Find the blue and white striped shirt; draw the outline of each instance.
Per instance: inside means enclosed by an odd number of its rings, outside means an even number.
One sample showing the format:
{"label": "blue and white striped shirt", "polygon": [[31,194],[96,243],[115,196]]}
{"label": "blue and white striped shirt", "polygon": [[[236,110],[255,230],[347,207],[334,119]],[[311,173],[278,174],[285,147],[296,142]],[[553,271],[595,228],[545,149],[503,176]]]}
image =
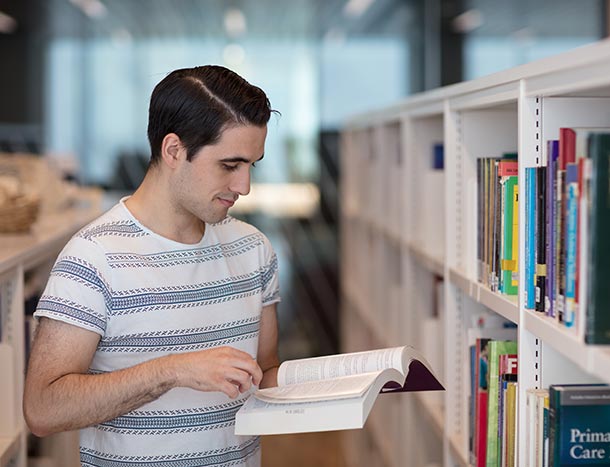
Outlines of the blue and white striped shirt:
{"label": "blue and white striped shirt", "polygon": [[[91,373],[111,372],[168,354],[206,349],[227,345],[243,350],[256,357],[261,309],[279,300],[279,285],[276,255],[266,237],[254,227],[230,217],[216,224],[207,224],[203,238],[196,245],[182,244],[160,236],[140,224],[130,213],[122,201],[116,206],[76,234],[59,255],[35,315],[60,320],[100,334],[101,338],[90,368]],[[174,388],[154,401],[110,421],[80,431],[82,466],[110,467],[121,466],[157,467],[210,466],[260,466],[260,447],[258,437],[234,436],[234,416],[249,394],[244,394],[234,400],[219,392],[201,392],[186,388]]]}

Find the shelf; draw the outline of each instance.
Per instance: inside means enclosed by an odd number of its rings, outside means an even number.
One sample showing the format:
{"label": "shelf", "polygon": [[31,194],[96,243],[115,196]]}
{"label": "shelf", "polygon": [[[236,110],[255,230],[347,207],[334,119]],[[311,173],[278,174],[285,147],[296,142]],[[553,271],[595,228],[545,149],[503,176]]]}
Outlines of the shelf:
{"label": "shelf", "polygon": [[449,280],[475,301],[484,305],[496,313],[508,320],[518,325],[519,321],[518,296],[511,296],[491,291],[488,287],[470,279],[462,272],[453,268],[449,268]]}
{"label": "shelf", "polygon": [[0,437],[0,467],[5,467],[3,466],[9,465],[9,461],[15,457],[19,452],[21,433],[17,432],[13,437]]}
{"label": "shelf", "polygon": [[477,291],[478,285],[469,279],[465,274],[458,270],[453,268],[449,268],[449,278],[450,282],[457,286],[465,293],[472,298],[478,301]]}
{"label": "shelf", "polygon": [[407,247],[409,251],[421,265],[430,271],[442,277],[444,276],[444,261],[441,259],[435,257],[431,254],[427,252],[421,247],[413,243],[408,243]]}
{"label": "shelf", "polygon": [[574,331],[557,322],[554,318],[548,317],[546,315],[527,310],[524,315],[524,325],[527,330],[549,345],[558,352],[590,374],[610,384],[610,346],[598,346],[588,345],[582,342]]}
{"label": "shelf", "polygon": [[485,286],[481,284],[478,284],[479,292],[478,291],[479,297],[478,301],[502,316],[506,319],[514,323],[519,324],[519,319],[518,296],[507,295],[491,291]]}

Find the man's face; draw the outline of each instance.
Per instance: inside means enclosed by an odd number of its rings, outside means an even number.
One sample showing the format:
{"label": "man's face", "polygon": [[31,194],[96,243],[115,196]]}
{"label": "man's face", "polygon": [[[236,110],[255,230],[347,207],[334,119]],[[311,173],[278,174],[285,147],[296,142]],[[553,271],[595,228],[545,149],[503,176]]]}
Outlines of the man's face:
{"label": "man's face", "polygon": [[252,166],[263,157],[267,128],[248,125],[241,125],[224,130],[219,141],[213,145],[205,146],[198,151],[190,162],[183,159],[176,172],[174,188],[178,207],[188,212],[207,223],[216,223],[225,218],[228,210],[235,202],[240,195],[245,196],[250,192],[250,171]]}

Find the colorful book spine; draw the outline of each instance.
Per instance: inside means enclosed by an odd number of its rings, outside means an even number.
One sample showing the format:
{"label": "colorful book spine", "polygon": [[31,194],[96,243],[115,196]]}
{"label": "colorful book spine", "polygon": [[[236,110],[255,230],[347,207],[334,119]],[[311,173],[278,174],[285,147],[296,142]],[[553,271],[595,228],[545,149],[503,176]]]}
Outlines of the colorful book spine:
{"label": "colorful book spine", "polygon": [[487,438],[486,467],[498,467],[499,460],[501,456],[498,443],[498,420],[499,382],[499,369],[500,355],[517,353],[517,341],[490,341],[488,345],[489,366],[488,403]]}
{"label": "colorful book spine", "polygon": [[566,217],[565,221],[566,227],[566,234],[564,243],[566,252],[565,269],[565,293],[564,316],[564,324],[568,327],[574,326],[576,314],[576,266],[577,244],[578,216],[578,165],[571,163],[567,165],[566,176]]}
{"label": "colorful book spine", "polygon": [[575,465],[591,465],[606,466],[610,465],[610,388],[606,385],[552,385],[549,389],[549,424],[550,458],[549,465],[553,467],[561,467]]}
{"label": "colorful book spine", "polygon": [[535,278],[536,230],[536,168],[525,168],[526,188],[526,239],[525,252],[526,256],[525,261],[525,278],[526,308],[534,310],[535,308],[536,299],[535,294]]}
{"label": "colorful book spine", "polygon": [[559,140],[550,140],[547,145],[548,160],[547,173],[547,206],[546,210],[547,220],[547,227],[546,231],[547,235],[546,270],[546,299],[545,310],[548,316],[555,317],[555,311],[554,303],[555,297],[555,259],[554,250],[556,230],[554,227],[553,229],[556,212],[556,174],[559,152]]}
{"label": "colorful book spine", "polygon": [[535,310],[541,312],[545,312],[546,280],[546,225],[547,221],[546,216],[546,185],[547,167],[538,167],[536,170],[536,217],[537,221],[536,228],[536,289]]}
{"label": "colorful book spine", "polygon": [[518,181],[518,165],[517,161],[501,161],[499,171],[502,182],[503,223],[502,236],[501,287],[501,291],[506,294],[515,296],[518,292],[518,210],[515,210],[515,204]]}
{"label": "colorful book spine", "polygon": [[556,298],[557,314],[559,321],[564,321],[565,287],[565,246],[564,242],[566,234],[565,230],[566,228],[565,221],[567,204],[566,201],[566,185],[565,181],[567,164],[575,161],[576,132],[571,128],[560,128],[559,145],[559,160],[557,174],[557,198],[556,227],[557,231],[556,240]]}
{"label": "colorful book spine", "polygon": [[589,155],[592,165],[592,177],[590,183],[589,241],[587,258],[589,267],[587,277],[588,282],[586,328],[585,342],[593,344],[610,344],[610,314],[608,310],[610,306],[610,287],[607,282],[610,275],[610,213],[610,182],[609,178],[610,168],[610,133],[599,133],[590,135],[589,146]]}

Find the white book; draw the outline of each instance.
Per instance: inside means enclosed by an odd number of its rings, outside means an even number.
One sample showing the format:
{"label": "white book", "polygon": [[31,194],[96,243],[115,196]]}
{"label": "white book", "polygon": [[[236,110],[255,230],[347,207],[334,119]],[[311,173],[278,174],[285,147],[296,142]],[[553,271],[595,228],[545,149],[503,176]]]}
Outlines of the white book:
{"label": "white book", "polygon": [[288,361],[281,364],[278,373],[278,387],[256,390],[236,414],[235,435],[261,435],[341,430],[362,428],[378,395],[382,393],[408,391],[439,390],[444,389],[423,357],[410,346],[391,348]]}

